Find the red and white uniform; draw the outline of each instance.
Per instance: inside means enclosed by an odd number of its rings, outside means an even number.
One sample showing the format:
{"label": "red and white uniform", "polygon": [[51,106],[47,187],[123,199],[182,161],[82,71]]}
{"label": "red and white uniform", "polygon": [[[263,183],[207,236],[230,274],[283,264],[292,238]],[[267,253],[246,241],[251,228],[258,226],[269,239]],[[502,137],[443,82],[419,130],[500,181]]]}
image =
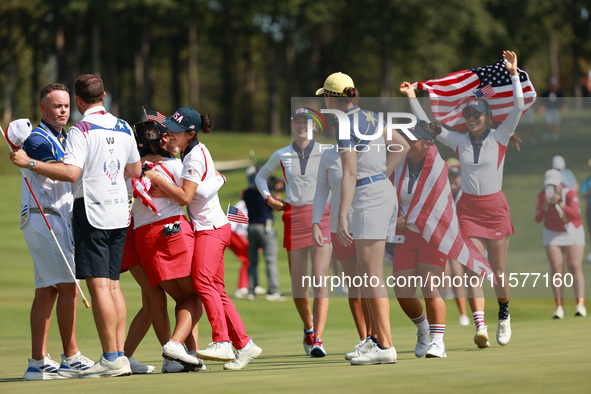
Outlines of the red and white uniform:
{"label": "red and white uniform", "polygon": [[544,191],[540,192],[537,197],[535,215],[535,219],[538,223],[544,221],[543,232],[543,237],[544,245],[568,246],[575,245],[585,245],[584,229],[581,217],[578,197],[575,191],[564,187],[562,190],[562,201],[564,201],[563,218],[554,205],[550,205],[545,212],[543,206],[545,199]]}
{"label": "red and white uniform", "polygon": [[[314,246],[311,234],[314,196],[316,187],[318,171],[321,156],[320,145],[311,140],[305,150],[301,152],[295,142],[274,152],[266,163],[257,174],[255,182],[262,196],[266,199],[271,193],[268,188],[267,178],[280,167],[284,175],[287,206],[283,215],[284,227],[284,247],[289,251]],[[329,228],[330,224],[329,213],[329,206],[325,205],[324,215],[319,225],[325,238],[329,239]]]}
{"label": "red and white uniform", "polygon": [[[176,279],[190,276],[191,272],[194,246],[194,233],[185,216],[184,210],[182,205],[170,198],[152,198],[153,203],[160,214],[159,216],[142,203],[141,199],[136,198],[132,207],[133,225],[133,231],[128,231],[122,269],[129,268],[138,260],[146,272],[151,285],[155,286],[163,281]],[[178,159],[168,159],[162,164],[157,165],[154,169],[171,183],[182,187],[182,177],[183,165]],[[163,226],[177,222],[180,222],[181,231],[170,235],[164,235]]]}
{"label": "red and white uniform", "polygon": [[[188,206],[188,212],[196,232],[195,247],[193,258],[193,284],[196,291],[202,301],[212,328],[212,338],[214,342],[231,341],[235,349],[241,349],[248,344],[250,338],[246,335],[244,325],[232,302],[226,293],[224,281],[224,252],[230,243],[231,233],[230,223],[220,205],[217,192],[212,195],[204,198],[196,194]],[[181,178],[200,184],[216,176],[214,162],[207,148],[201,143],[193,141],[182,154],[184,169]]]}

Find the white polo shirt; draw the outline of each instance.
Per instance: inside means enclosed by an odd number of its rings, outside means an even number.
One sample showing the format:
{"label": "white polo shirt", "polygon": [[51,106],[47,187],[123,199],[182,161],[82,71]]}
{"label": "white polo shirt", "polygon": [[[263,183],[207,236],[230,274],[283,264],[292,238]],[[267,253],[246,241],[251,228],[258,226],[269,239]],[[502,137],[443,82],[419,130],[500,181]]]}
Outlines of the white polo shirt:
{"label": "white polo shirt", "polygon": [[[210,230],[219,228],[229,223],[226,215],[220,205],[218,194],[216,193],[207,198],[202,198],[196,194],[188,205],[187,210],[193,225],[194,230]],[[191,143],[187,149],[183,153],[183,167],[182,178],[195,183],[199,184],[216,176],[216,172],[213,160],[206,146],[201,143]]]}
{"label": "white polo shirt", "polygon": [[124,121],[106,112],[102,106],[97,106],[89,109],[85,112],[82,120],[70,128],[67,141],[64,163],[74,165],[82,169],[81,176],[73,183],[74,199],[84,197],[87,217],[91,225],[99,229],[107,230],[128,227],[130,220],[130,213],[128,203],[128,195],[124,177],[124,172],[126,164],[139,162],[140,158],[131,127]]}
{"label": "white polo shirt", "polygon": [[285,179],[286,202],[296,206],[301,206],[308,205],[313,203],[320,160],[322,153],[320,150],[320,144],[311,141],[303,152],[298,153],[294,147],[295,142],[274,152],[266,163],[261,169],[255,178],[255,182],[259,191],[264,198],[271,194],[267,185],[267,178],[278,169],[281,168]]}

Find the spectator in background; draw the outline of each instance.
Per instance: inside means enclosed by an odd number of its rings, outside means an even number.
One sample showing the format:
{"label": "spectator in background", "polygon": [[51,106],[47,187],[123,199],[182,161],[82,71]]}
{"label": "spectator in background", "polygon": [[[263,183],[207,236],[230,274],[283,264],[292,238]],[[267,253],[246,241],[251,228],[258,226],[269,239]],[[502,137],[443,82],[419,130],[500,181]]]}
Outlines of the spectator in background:
{"label": "spectator in background", "polygon": [[543,239],[550,265],[554,285],[553,290],[557,308],[551,318],[556,319],[564,319],[563,298],[563,292],[562,287],[557,287],[555,279],[560,278],[562,283],[565,279],[564,268],[565,262],[568,272],[572,275],[574,292],[577,304],[574,316],[586,316],[587,314],[584,302],[585,281],[582,268],[585,238],[583,224],[581,218],[577,194],[562,183],[561,175],[559,171],[552,169],[546,172],[544,178],[544,189],[538,194],[535,213],[536,222],[544,221],[543,234]]}
{"label": "spectator in background", "polygon": [[549,89],[541,95],[545,98],[542,104],[545,106],[545,116],[546,128],[543,140],[548,142],[551,138],[555,142],[559,140],[561,116],[561,111],[564,101],[563,92],[559,87],[557,77],[550,77],[549,82]]}
{"label": "spectator in background", "polygon": [[[588,164],[590,175],[586,178],[584,180],[581,185],[580,192],[581,190],[581,195],[586,201],[586,217],[589,234],[591,234],[591,159],[589,159]],[[591,262],[591,252],[586,258],[587,262]]]}
{"label": "spectator in background", "polygon": [[243,193],[243,199],[246,207],[249,213],[249,222],[247,231],[249,246],[249,256],[250,264],[248,270],[248,299],[255,300],[257,293],[257,287],[259,287],[258,270],[259,249],[262,249],[263,256],[265,260],[268,286],[265,298],[269,301],[284,301],[286,297],[279,293],[279,274],[277,266],[277,258],[278,248],[276,232],[274,228],[274,217],[272,208],[268,206],[265,200],[258,191],[255,182],[256,170],[248,176],[249,187]]}
{"label": "spectator in background", "polygon": [[565,159],[559,155],[555,155],[552,160],[552,168],[557,170],[561,173],[562,181],[565,187],[575,191],[576,194],[579,189],[579,185],[576,179],[574,174],[571,170],[566,167]]}

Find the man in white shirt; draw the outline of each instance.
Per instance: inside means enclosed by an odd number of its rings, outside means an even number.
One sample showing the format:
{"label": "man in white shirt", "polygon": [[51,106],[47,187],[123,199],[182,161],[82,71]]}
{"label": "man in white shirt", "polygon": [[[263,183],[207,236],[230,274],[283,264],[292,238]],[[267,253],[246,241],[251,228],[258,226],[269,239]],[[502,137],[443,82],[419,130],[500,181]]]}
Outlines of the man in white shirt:
{"label": "man in white shirt", "polygon": [[87,74],[77,77],[75,84],[76,104],[84,119],[70,129],[66,146],[64,161],[60,163],[31,162],[30,158],[21,150],[12,153],[11,158],[18,167],[26,167],[34,172],[56,180],[73,182],[74,204],[72,223],[74,232],[76,272],[77,278],[86,280],[91,296],[94,317],[103,351],[101,358],[94,366],[81,373],[79,377],[100,377],[130,375],[131,369],[123,351],[126,327],[126,305],[119,286],[119,274],[129,217],[128,197],[124,177],[139,177],[141,173],[140,159],[131,127],[125,122],[106,112],[102,104],[106,96],[102,80],[94,75]]}

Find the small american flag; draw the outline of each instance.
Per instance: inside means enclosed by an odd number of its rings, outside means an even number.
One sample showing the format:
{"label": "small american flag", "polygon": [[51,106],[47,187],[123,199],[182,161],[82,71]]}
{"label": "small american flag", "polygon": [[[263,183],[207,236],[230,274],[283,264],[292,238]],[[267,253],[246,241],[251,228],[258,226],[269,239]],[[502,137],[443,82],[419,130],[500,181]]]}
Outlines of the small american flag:
{"label": "small american flag", "polygon": [[[467,126],[462,116],[462,110],[466,102],[472,98],[479,97],[487,99],[492,112],[494,121],[503,122],[514,105],[512,82],[509,72],[505,68],[504,60],[502,59],[496,63],[481,67],[455,72],[444,77],[415,83],[416,88],[422,90],[428,90],[433,114],[437,120],[459,131],[467,131]],[[518,69],[520,83],[522,87],[524,102],[526,111],[535,102],[536,92],[526,72]]]}
{"label": "small american flag", "polygon": [[149,122],[150,121],[156,122],[163,126],[165,126],[166,119],[165,115],[156,110],[144,110],[145,114]]}
{"label": "small american flag", "polygon": [[228,220],[232,222],[239,223],[248,224],[249,222],[249,218],[239,209],[235,207],[230,205],[228,208],[228,212],[227,214]]}

